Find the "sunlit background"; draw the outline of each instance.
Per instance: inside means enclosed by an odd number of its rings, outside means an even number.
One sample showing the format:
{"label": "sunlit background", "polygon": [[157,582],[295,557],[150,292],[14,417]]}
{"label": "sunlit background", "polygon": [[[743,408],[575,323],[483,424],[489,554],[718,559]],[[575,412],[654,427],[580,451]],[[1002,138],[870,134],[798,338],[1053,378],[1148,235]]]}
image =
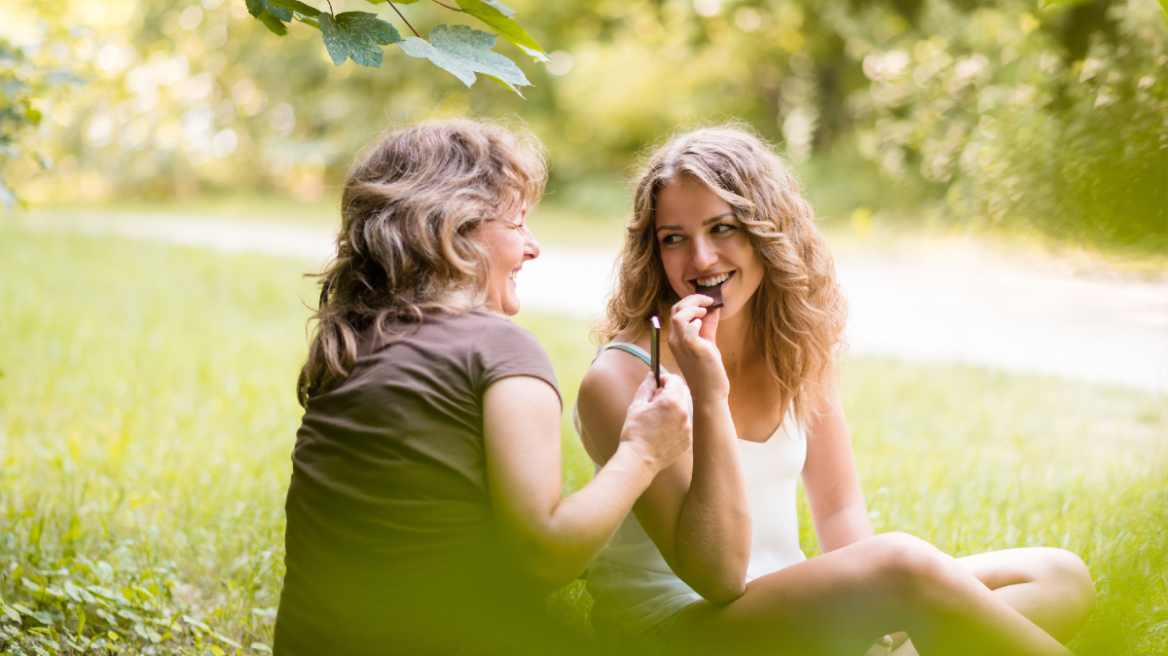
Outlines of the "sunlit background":
{"label": "sunlit background", "polygon": [[[1164,12],[1153,0],[1036,3],[1022,0],[990,3],[913,0],[554,2],[513,2],[518,18],[555,58],[549,65],[534,64],[506,43],[496,49],[519,61],[533,84],[525,100],[486,81],[468,90],[452,76],[390,48],[381,69],[332,65],[315,29],[295,23],[285,39],[271,34],[237,2],[30,1],[7,9],[3,35],[45,67],[72,70],[87,84],[49,84],[37,107],[47,116],[40,140],[56,167],[48,176],[29,158],[4,169],[29,202],[183,198],[206,194],[271,192],[316,199],[341,180],[354,153],[388,125],[442,112],[521,117],[553,153],[552,189],[571,207],[606,212],[623,209],[626,192],[612,181],[625,179],[638,151],[684,123],[739,117],[779,144],[800,170],[822,214],[864,225],[870,213],[892,213],[911,220],[1006,224],[1059,237],[1161,254],[1165,248],[1165,117],[1168,113],[1168,56]],[[408,7],[417,25],[458,22],[459,16],[430,2]],[[372,10],[406,30],[388,7],[341,0],[335,10]]]}
{"label": "sunlit background", "polygon": [[[569,406],[593,351],[587,322],[601,311],[639,153],[681,128],[737,120],[770,139],[798,173],[831,245],[852,312],[842,392],[875,529],[909,531],[956,555],[1027,545],[1065,546],[1087,559],[1100,591],[1100,608],[1072,647],[1080,654],[1168,654],[1168,187],[1168,12],[1154,0],[1027,1],[931,0],[509,0],[518,20],[553,57],[538,64],[501,40],[494,50],[516,61],[533,84],[519,95],[483,79],[469,89],[451,75],[390,45],[380,69],[333,65],[315,28],[295,23],[281,39],[249,15],[245,0],[28,0],[5,7],[0,27],[0,207],[0,299],[0,647],[10,652],[262,653],[268,650],[282,573],[283,499],[299,411],[291,390],[303,355],[311,282],[300,279],[329,255],[340,185],[355,154],[390,126],[440,114],[500,118],[529,128],[546,144],[552,164],[547,196],[531,222],[545,253],[519,277],[523,324],[548,348]],[[553,616],[588,640],[590,597],[579,582],[548,599]],[[475,23],[428,0],[400,7],[423,34],[438,23]],[[575,490],[591,476],[591,465],[564,423],[565,491]],[[332,0],[334,11],[371,11],[408,33],[392,9],[358,0]],[[804,511],[803,550],[819,551]]]}

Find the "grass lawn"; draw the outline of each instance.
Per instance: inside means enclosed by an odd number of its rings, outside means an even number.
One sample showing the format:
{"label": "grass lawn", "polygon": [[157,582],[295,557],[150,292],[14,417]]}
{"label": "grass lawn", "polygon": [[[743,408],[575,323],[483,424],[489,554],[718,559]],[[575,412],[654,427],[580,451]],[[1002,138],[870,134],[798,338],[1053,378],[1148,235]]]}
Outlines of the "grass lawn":
{"label": "grass lawn", "polygon": [[[0,652],[19,653],[94,652],[214,654],[267,652],[282,573],[283,500],[290,471],[289,457],[300,415],[293,386],[305,347],[305,301],[314,297],[301,263],[283,259],[228,255],[109,238],[31,233],[0,224],[0,599]],[[1066,546],[1087,560],[1099,588],[1099,609],[1072,647],[1079,654],[1164,654],[1168,642],[1168,397],[1033,376],[1010,375],[968,367],[932,366],[854,357],[845,366],[843,393],[861,476],[876,530],[913,532],[955,555],[1027,545]],[[522,313],[517,321],[535,331],[550,352],[569,407],[592,352],[583,321]],[[576,583],[550,599],[553,615],[586,631],[589,598]],[[573,490],[591,477],[591,466],[564,422],[565,490]],[[805,552],[817,553],[812,526],[805,518],[801,527]]]}

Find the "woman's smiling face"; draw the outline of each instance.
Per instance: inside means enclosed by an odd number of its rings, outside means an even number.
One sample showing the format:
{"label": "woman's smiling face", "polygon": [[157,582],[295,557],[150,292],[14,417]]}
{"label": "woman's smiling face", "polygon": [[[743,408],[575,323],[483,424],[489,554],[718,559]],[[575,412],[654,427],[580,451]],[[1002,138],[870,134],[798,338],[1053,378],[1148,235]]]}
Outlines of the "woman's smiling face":
{"label": "woman's smiling face", "polygon": [[724,306],[721,310],[721,317],[728,318],[737,314],[745,307],[761,283],[764,272],[763,264],[755,251],[745,228],[735,216],[731,206],[700,181],[684,176],[680,181],[662,187],[657,195],[655,229],[665,273],[672,288],[682,298],[694,294],[699,283],[708,286],[724,280],[721,286]]}
{"label": "woman's smiling face", "polygon": [[527,207],[525,203],[514,216],[485,222],[479,230],[477,237],[488,253],[489,265],[487,296],[487,306],[491,311],[511,316],[519,313],[520,301],[516,291],[516,277],[525,262],[538,257],[540,250],[539,244],[526,226]]}

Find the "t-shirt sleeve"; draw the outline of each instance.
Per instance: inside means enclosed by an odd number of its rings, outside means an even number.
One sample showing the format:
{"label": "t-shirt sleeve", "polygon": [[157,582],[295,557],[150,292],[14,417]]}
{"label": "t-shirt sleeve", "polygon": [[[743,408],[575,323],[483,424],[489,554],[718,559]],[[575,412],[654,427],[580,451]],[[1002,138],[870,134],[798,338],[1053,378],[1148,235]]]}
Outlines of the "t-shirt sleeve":
{"label": "t-shirt sleeve", "polygon": [[562,407],[563,403],[550,359],[536,337],[530,332],[506,319],[500,318],[485,322],[477,340],[476,357],[478,361],[480,390],[484,393],[491,384],[503,378],[513,376],[531,376],[546,381],[555,391]]}

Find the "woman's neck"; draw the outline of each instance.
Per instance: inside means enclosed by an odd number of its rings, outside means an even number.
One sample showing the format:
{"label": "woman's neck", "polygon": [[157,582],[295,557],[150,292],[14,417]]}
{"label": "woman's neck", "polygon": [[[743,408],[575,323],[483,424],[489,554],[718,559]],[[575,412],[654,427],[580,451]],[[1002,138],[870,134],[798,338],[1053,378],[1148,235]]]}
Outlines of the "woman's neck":
{"label": "woman's neck", "polygon": [[719,319],[717,330],[716,343],[722,358],[724,367],[729,377],[733,379],[758,362],[757,354],[758,346],[757,341],[754,337],[750,307],[746,307],[733,318]]}

